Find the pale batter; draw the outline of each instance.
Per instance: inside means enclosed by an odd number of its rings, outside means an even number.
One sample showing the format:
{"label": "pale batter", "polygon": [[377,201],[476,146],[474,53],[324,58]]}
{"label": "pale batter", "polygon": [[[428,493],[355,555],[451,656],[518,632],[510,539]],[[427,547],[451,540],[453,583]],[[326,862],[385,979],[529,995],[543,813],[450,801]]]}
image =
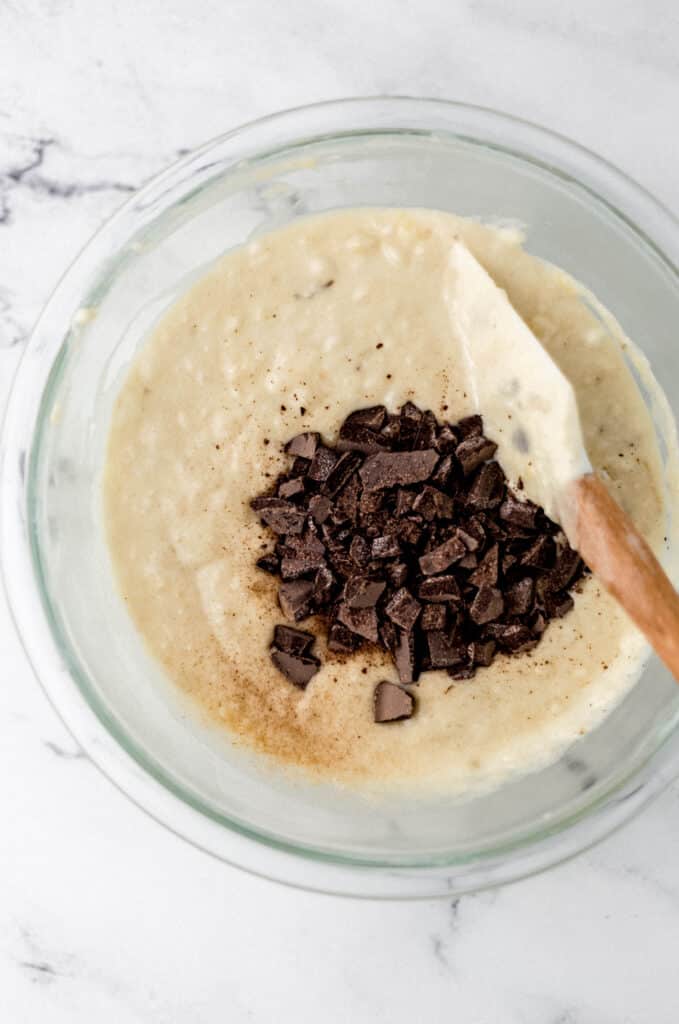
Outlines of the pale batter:
{"label": "pale batter", "polygon": [[280,446],[300,430],[316,430],[333,440],[340,421],[355,408],[381,403],[395,409],[408,399],[452,422],[472,411],[472,398],[465,391],[462,357],[452,337],[443,284],[452,243],[460,237],[495,280],[574,385],[590,459],[648,540],[658,548],[664,528],[660,461],[650,418],[623,357],[620,345],[583,303],[580,289],[568,275],[525,254],[514,235],[435,211],[355,210],[299,221],[228,255],[169,310],[138,357],[123,385],[113,416],[103,493],[112,560],[130,615],[170,678],[243,742],[321,776],[356,782],[410,783],[457,790],[549,762],[612,707],[636,679],[646,651],[642,638],[593,578],[586,581],[570,615],[551,624],[536,651],[513,658],[501,657],[470,681],[454,683],[444,672],[426,672],[418,686],[419,712],[407,722],[384,726],[372,721],[372,695],[376,681],[397,678],[388,655],[373,650],[342,661],[316,642],[323,666],[304,692],[293,686],[271,665],[268,650],[274,624],[284,620],[276,601],[277,582],[254,566],[271,539],[247,504],[287,465]]}

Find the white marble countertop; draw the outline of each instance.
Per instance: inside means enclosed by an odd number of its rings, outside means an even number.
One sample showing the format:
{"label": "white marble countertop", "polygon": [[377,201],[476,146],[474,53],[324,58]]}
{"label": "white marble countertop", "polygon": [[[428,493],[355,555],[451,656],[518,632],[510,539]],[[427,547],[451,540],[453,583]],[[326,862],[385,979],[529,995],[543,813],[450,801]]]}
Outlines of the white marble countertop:
{"label": "white marble countertop", "polygon": [[[0,611],[0,1019],[3,1024],[197,1024],[287,1021],[509,1024],[675,1024],[679,1014],[675,964],[679,937],[679,785],[671,788],[631,826],[570,864],[516,886],[451,902],[390,905],[345,901],[291,891],[227,868],[170,835],[122,797],[77,749],[36,685],[2,607]],[[679,103],[679,14],[673,0],[576,0],[568,5],[547,0],[380,0],[368,5],[345,0],[143,0],[0,0],[0,378],[3,395],[31,325],[60,273],[90,234],[129,192],[187,148],[254,116],[315,99],[382,92],[436,95],[490,105],[546,124],[603,153],[679,211],[679,166],[673,128]]]}

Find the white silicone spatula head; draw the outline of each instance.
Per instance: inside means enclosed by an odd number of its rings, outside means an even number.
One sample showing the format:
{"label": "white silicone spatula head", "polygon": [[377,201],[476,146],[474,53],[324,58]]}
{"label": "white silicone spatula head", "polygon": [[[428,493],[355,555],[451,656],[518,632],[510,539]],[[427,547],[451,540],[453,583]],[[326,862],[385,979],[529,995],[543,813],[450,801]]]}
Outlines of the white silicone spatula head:
{"label": "white silicone spatula head", "polygon": [[561,523],[571,544],[579,551],[589,567],[629,614],[679,680],[679,596],[643,538],[591,469],[584,445],[575,395],[569,383],[506,297],[463,244],[457,242],[452,248],[445,277],[445,292],[453,336],[465,355],[468,373],[467,385],[484,420],[484,433],[498,443],[498,456],[511,484],[522,480],[525,494]]}
{"label": "white silicone spatula head", "polygon": [[527,496],[545,508],[550,516],[560,519],[564,496],[573,480],[589,472],[591,468],[584,446],[576,400],[572,387],[529,328],[513,308],[506,295],[462,243],[457,243],[451,249],[445,287],[452,328],[467,363],[468,383],[477,408],[484,418],[485,432],[499,445],[498,456],[509,479],[515,485],[521,478]]}

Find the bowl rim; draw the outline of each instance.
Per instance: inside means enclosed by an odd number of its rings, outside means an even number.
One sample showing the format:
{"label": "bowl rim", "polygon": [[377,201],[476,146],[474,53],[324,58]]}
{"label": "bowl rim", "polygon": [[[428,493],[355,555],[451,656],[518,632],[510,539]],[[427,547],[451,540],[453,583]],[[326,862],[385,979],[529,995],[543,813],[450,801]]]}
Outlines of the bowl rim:
{"label": "bowl rim", "polygon": [[[108,237],[172,179],[224,145],[299,118],[313,115],[370,116],[371,108],[389,109],[388,126],[295,136],[272,151],[257,150],[237,167],[316,142],[363,134],[444,135],[522,158],[585,190],[646,244],[674,278],[679,277],[679,221],[652,194],[615,166],[578,143],[527,120],[486,107],[452,101],[401,96],[366,96],[303,105],[255,119],[207,141],[159,173],[126,200],[87,242],[58,281],[26,345],[5,410],[0,517],[2,574],[12,618],[36,677],[63,722],[104,775],[141,808],[172,831],[211,854],[256,874],[305,888],[354,895],[394,897],[448,895],[516,879],[543,870],[594,844],[626,821],[672,779],[667,737],[640,764],[636,764],[580,813],[562,818],[552,827],[522,835],[469,856],[439,857],[422,862],[404,856],[389,860],[349,856],[278,838],[222,815],[217,817],[149,763],[89,701],[68,665],[38,585],[40,564],[30,512],[29,491],[36,446],[38,414],[53,372],[68,341],[68,330],[54,333],[52,321],[67,324],[87,293],[80,282],[99,275],[112,254]],[[644,213],[644,227],[618,206],[618,195]],[[521,134],[527,149],[500,144],[504,132]],[[446,122],[429,128],[414,125],[414,111],[419,119]],[[468,135],[468,131],[478,119],[488,134]],[[228,851],[219,837],[230,835]],[[587,174],[574,167],[583,160]],[[179,802],[189,814],[176,812]],[[377,873],[390,876],[376,883]]]}

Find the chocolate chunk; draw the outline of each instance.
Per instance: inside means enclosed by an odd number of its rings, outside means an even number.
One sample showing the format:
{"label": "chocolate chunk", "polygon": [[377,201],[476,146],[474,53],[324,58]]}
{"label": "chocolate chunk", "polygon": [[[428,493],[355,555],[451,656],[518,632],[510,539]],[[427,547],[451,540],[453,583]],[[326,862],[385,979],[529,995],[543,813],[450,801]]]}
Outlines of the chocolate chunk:
{"label": "chocolate chunk", "polygon": [[349,654],[359,649],[363,642],[360,637],[339,622],[334,622],[330,627],[328,637],[328,650],[338,653]]}
{"label": "chocolate chunk", "polygon": [[449,636],[443,631],[431,631],[426,634],[430,663],[433,668],[447,668],[464,662],[467,657],[466,645],[453,642]]}
{"label": "chocolate chunk", "polygon": [[318,494],[313,496],[309,502],[309,510],[315,522],[320,525],[327,520],[332,508],[332,504],[329,498],[326,496]]}
{"label": "chocolate chunk", "polygon": [[286,542],[284,550],[284,555],[281,561],[281,577],[285,580],[294,580],[318,568],[325,563],[326,550],[322,542],[314,535],[308,532],[302,537],[289,537]]}
{"label": "chocolate chunk", "polygon": [[336,500],[337,502],[334,514],[353,523],[357,522],[359,510],[360,486],[357,476],[352,476],[344,486]]}
{"label": "chocolate chunk", "polygon": [[371,492],[362,492],[359,501],[359,510],[362,516],[371,517],[381,509],[384,501],[384,492],[380,491],[375,491]]}
{"label": "chocolate chunk", "polygon": [[546,598],[546,610],[550,618],[560,618],[570,612],[574,606],[573,598],[568,594],[564,594],[558,595],[548,594]]}
{"label": "chocolate chunk", "polygon": [[274,554],[267,554],[258,559],[256,563],[257,567],[270,574],[274,575],[278,574],[280,565],[278,557]]}
{"label": "chocolate chunk", "polygon": [[404,562],[391,563],[384,568],[388,579],[392,586],[397,589],[403,586],[407,579],[408,575],[408,567]]}
{"label": "chocolate chunk", "polygon": [[474,434],[466,437],[455,449],[455,454],[465,476],[467,476],[482,464],[491,459],[497,449],[497,445],[481,435]]}
{"label": "chocolate chunk", "polygon": [[484,584],[488,586],[495,586],[498,580],[499,568],[499,544],[493,544],[488,550],[482,558],[474,572],[469,577],[469,582],[475,586],[480,587]]}
{"label": "chocolate chunk", "polygon": [[377,490],[398,485],[414,484],[426,480],[434,469],[438,456],[434,449],[410,452],[383,452],[368,457],[359,471],[365,490]]}
{"label": "chocolate chunk", "polygon": [[431,483],[442,489],[450,489],[451,481],[454,471],[454,463],[453,456],[449,454],[443,456],[440,460],[431,476]]}
{"label": "chocolate chunk", "polygon": [[371,557],[375,559],[385,559],[398,557],[401,553],[401,549],[397,538],[392,535],[387,536],[379,536],[373,539],[371,546]]}
{"label": "chocolate chunk", "polygon": [[483,430],[483,424],[481,415],[475,414],[462,419],[457,423],[456,428],[462,438],[466,438],[472,436],[481,435]]}
{"label": "chocolate chunk", "polygon": [[479,626],[499,618],[502,614],[504,609],[504,601],[501,592],[496,588],[482,583],[469,609],[470,618]]}
{"label": "chocolate chunk", "polygon": [[406,449],[413,448],[417,439],[422,421],[423,413],[411,402],[407,402],[401,407],[399,437],[400,447]]}
{"label": "chocolate chunk", "polygon": [[422,450],[433,448],[435,444],[437,431],[437,422],[433,413],[429,410],[423,413],[417,434],[413,443],[413,448]]}
{"label": "chocolate chunk", "polygon": [[500,504],[504,486],[504,474],[497,462],[487,462],[480,467],[467,494],[467,504],[475,509],[483,509],[492,508]]}
{"label": "chocolate chunk", "polygon": [[290,502],[280,498],[255,498],[250,504],[254,511],[258,512],[263,522],[276,533],[281,535],[302,533],[306,519],[306,513]]}
{"label": "chocolate chunk", "polygon": [[347,581],[344,592],[344,601],[351,608],[365,608],[375,606],[377,602],[386,588],[386,583],[382,580],[373,579],[367,576],[357,575]]}
{"label": "chocolate chunk", "polygon": [[320,441],[320,434],[313,432],[307,432],[296,435],[285,445],[285,452],[291,455],[300,457],[309,460],[313,459]]}
{"label": "chocolate chunk", "polygon": [[[372,431],[380,431],[382,428],[387,418],[387,412],[385,407],[381,405],[377,405],[369,408],[361,409],[351,413],[345,420],[342,427],[351,426],[360,426],[368,429]],[[342,432],[341,428],[340,437]]]}
{"label": "chocolate chunk", "polygon": [[468,657],[474,666],[487,667],[492,663],[495,654],[496,644],[494,640],[490,639],[485,641],[474,641],[469,644],[468,649]]}
{"label": "chocolate chunk", "polygon": [[393,596],[385,608],[385,613],[390,619],[404,630],[408,631],[412,629],[420,613],[421,605],[405,587],[401,587]]}
{"label": "chocolate chunk", "polygon": [[582,573],[583,568],[583,564],[577,552],[573,550],[570,546],[566,546],[558,553],[556,563],[548,578],[550,589],[554,591],[564,589],[572,583],[576,577]]}
{"label": "chocolate chunk", "polygon": [[326,478],[322,488],[323,493],[333,496],[337,494],[347,482],[352,475],[356,472],[363,461],[361,455],[353,451],[348,451],[340,455],[339,459],[335,462]]}
{"label": "chocolate chunk", "polygon": [[380,639],[384,647],[390,651],[394,651],[398,643],[399,637],[398,631],[394,625],[390,620],[384,620],[380,626]]}
{"label": "chocolate chunk", "polygon": [[324,564],[319,567],[314,579],[312,596],[314,604],[318,606],[322,606],[327,604],[331,601],[336,581],[333,572]]}
{"label": "chocolate chunk", "polygon": [[319,483],[325,482],[328,478],[338,458],[333,451],[322,445],[319,445],[312,460],[308,473],[309,478]]}
{"label": "chocolate chunk", "polygon": [[295,685],[301,688],[305,688],[310,680],[318,671],[320,667],[319,659],[311,655],[289,654],[272,646],[270,654],[272,662],[287,679]]}
{"label": "chocolate chunk", "polygon": [[447,612],[445,604],[426,604],[423,608],[420,621],[421,629],[425,632],[440,631],[445,629],[447,621]]}
{"label": "chocolate chunk", "polygon": [[310,614],[310,605],[313,588],[313,582],[301,579],[283,583],[280,587],[278,593],[279,604],[286,618],[292,621],[299,621]]}
{"label": "chocolate chunk", "polygon": [[402,517],[408,514],[411,510],[416,496],[414,492],[399,488],[397,492],[395,512],[398,517]]}
{"label": "chocolate chunk", "polygon": [[284,625],[276,625],[274,628],[273,646],[284,653],[294,655],[304,655],[308,653],[315,640],[314,634]]}
{"label": "chocolate chunk", "polygon": [[370,545],[366,538],[359,534],[354,536],[351,542],[349,553],[351,560],[359,567],[365,567],[370,559]]}
{"label": "chocolate chunk", "polygon": [[447,669],[447,674],[452,678],[459,681],[471,679],[475,674],[475,667],[470,665],[461,665],[458,667]]}
{"label": "chocolate chunk", "polygon": [[379,433],[364,426],[357,424],[346,423],[341,427],[337,447],[339,451],[347,452],[359,452],[363,454],[371,454],[377,451],[388,449],[389,441]]}
{"label": "chocolate chunk", "polygon": [[381,436],[385,439],[390,447],[399,445],[400,431],[401,420],[399,415],[388,414],[384,424],[380,432]]}
{"label": "chocolate chunk", "polygon": [[278,496],[284,499],[289,499],[305,492],[304,480],[300,476],[283,480],[279,485],[277,491]]}
{"label": "chocolate chunk", "polygon": [[550,567],[554,560],[554,543],[551,537],[544,535],[540,535],[525,553],[521,555],[520,560],[521,564],[528,567],[544,569]]}
{"label": "chocolate chunk", "polygon": [[524,577],[508,588],[505,595],[506,605],[508,614],[514,616],[522,616],[528,613],[533,603],[535,589],[533,580],[528,577]]}
{"label": "chocolate chunk", "polygon": [[411,718],[414,708],[414,700],[412,695],[405,689],[393,683],[386,681],[382,681],[375,687],[373,699],[374,711],[374,722],[379,723],[391,722]]}
{"label": "chocolate chunk", "polygon": [[459,439],[456,433],[449,424],[444,424],[438,432],[434,446],[443,456],[454,452],[458,445]]}
{"label": "chocolate chunk", "polygon": [[536,642],[530,630],[524,625],[518,624],[514,624],[499,626],[499,623],[495,628],[494,634],[500,646],[509,651],[516,653],[534,648]]}
{"label": "chocolate chunk", "polygon": [[412,547],[416,547],[420,542],[422,535],[422,528],[419,523],[414,519],[409,518],[400,522],[398,530],[398,537],[404,543]]}
{"label": "chocolate chunk", "polygon": [[352,608],[345,603],[339,606],[337,617],[340,622],[353,632],[376,644],[379,638],[377,614],[374,607]]}
{"label": "chocolate chunk", "polygon": [[436,488],[425,485],[417,495],[413,503],[412,511],[428,521],[438,518],[451,518],[453,514],[453,499]]}
{"label": "chocolate chunk", "polygon": [[478,564],[479,560],[476,554],[472,552],[469,552],[457,563],[460,568],[471,570],[475,569]]}
{"label": "chocolate chunk", "polygon": [[454,562],[458,561],[465,556],[467,550],[463,542],[456,534],[426,554],[419,558],[419,564],[421,572],[426,575],[431,575],[442,572]]}
{"label": "chocolate chunk", "polygon": [[461,593],[456,579],[451,575],[445,575],[441,576],[433,576],[422,581],[419,585],[417,592],[419,597],[428,602],[446,602],[450,601],[457,602],[461,601]]}
{"label": "chocolate chunk", "polygon": [[525,529],[531,530],[535,529],[537,516],[539,510],[538,506],[527,500],[521,501],[509,494],[501,504],[499,512],[500,518],[515,526]]}
{"label": "chocolate chunk", "polygon": [[393,650],[394,661],[398,672],[401,683],[413,683],[417,681],[418,675],[416,664],[415,641],[414,633],[411,631],[398,630],[396,645]]}

